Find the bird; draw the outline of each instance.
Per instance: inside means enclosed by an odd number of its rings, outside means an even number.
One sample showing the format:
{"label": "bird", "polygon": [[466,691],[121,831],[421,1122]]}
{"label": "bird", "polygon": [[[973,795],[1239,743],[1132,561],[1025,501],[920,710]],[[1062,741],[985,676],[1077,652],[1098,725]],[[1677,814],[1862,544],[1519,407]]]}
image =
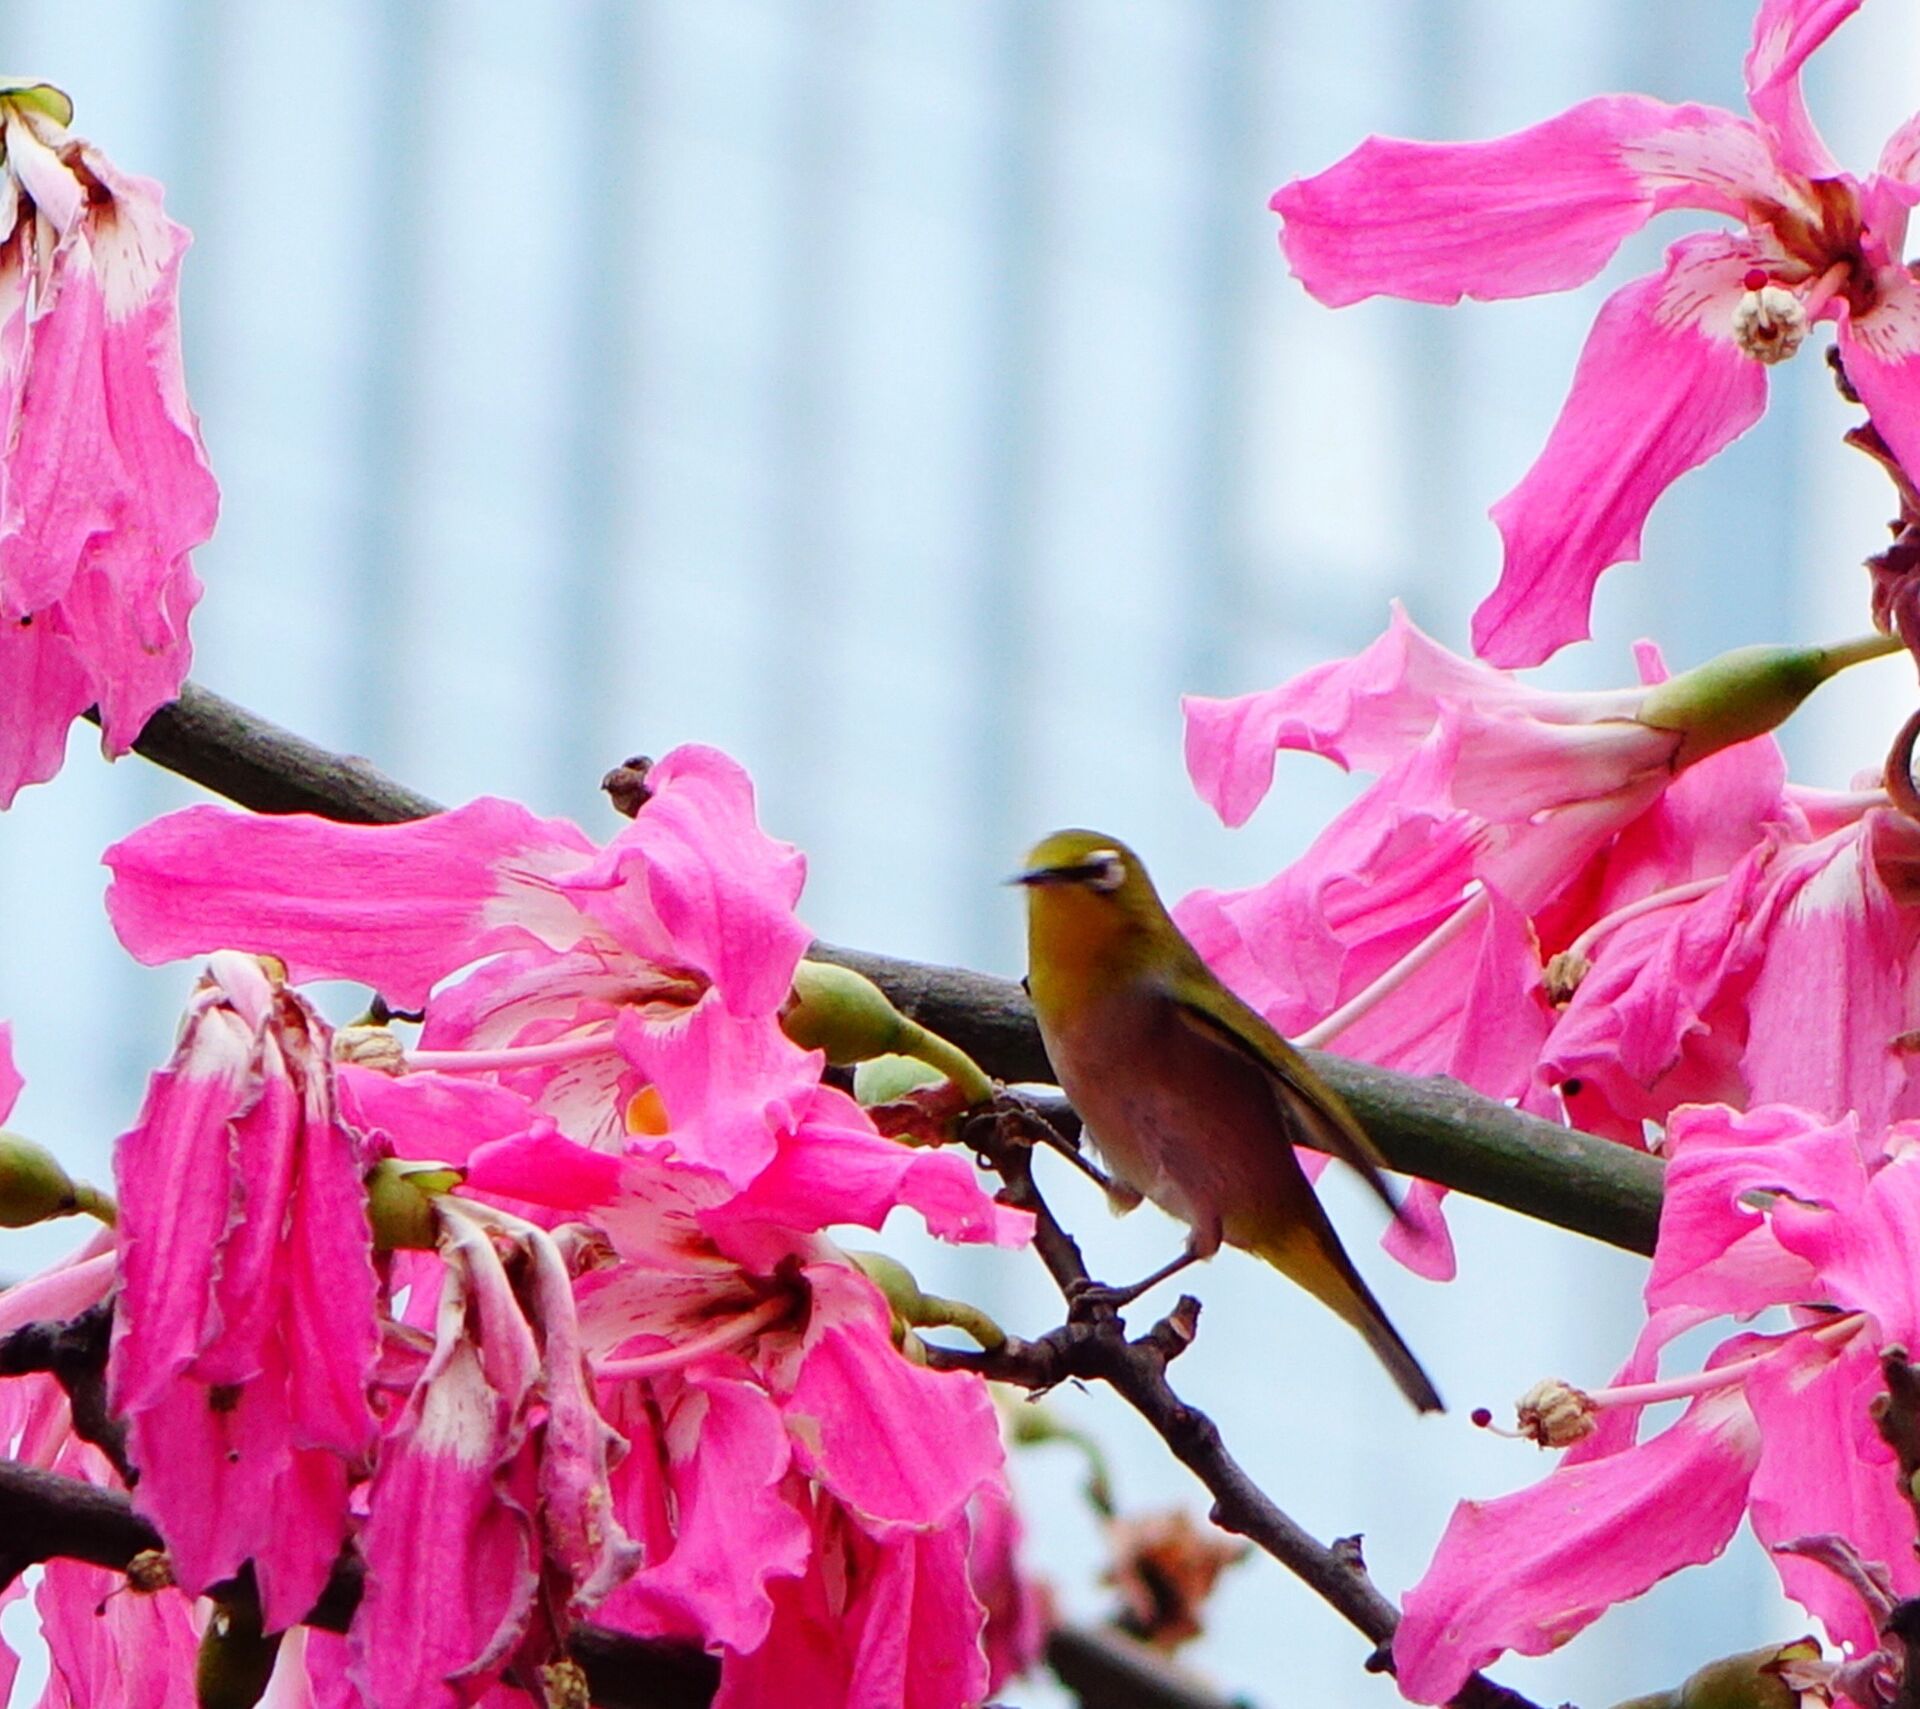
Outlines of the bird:
{"label": "bird", "polygon": [[1401,1214],[1381,1174],[1384,1158],[1347,1106],[1278,1032],[1220,981],[1173,922],[1138,855],[1111,835],[1067,828],[1038,841],[1012,881],[1027,890],[1029,969],[1026,983],[1046,1050],[1061,1086],[1116,1182],[1190,1226],[1183,1254],[1130,1288],[1095,1290],[1120,1305],[1228,1243],[1261,1257],[1315,1296],[1358,1331],[1417,1410],[1444,1411],[1441,1396],[1348,1257],[1293,1149],[1307,1143],[1351,1164],[1397,1215]]}

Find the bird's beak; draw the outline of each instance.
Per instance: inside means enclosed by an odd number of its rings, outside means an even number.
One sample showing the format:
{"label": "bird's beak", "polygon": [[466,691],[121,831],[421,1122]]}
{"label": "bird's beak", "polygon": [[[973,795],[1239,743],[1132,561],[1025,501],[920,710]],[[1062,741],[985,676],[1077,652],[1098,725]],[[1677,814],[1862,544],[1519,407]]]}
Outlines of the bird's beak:
{"label": "bird's beak", "polygon": [[1041,867],[1030,869],[1013,875],[1004,881],[1006,884],[1033,887],[1060,882],[1067,876],[1062,869]]}

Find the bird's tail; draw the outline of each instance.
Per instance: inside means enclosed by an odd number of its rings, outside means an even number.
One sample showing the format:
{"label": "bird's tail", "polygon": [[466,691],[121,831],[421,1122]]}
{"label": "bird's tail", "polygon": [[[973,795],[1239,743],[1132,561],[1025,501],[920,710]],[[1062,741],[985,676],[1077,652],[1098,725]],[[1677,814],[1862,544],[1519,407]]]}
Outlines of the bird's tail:
{"label": "bird's tail", "polygon": [[1421,1412],[1443,1412],[1445,1406],[1430,1379],[1342,1249],[1330,1224],[1315,1229],[1312,1219],[1305,1219],[1255,1246],[1256,1253],[1323,1302],[1355,1328],[1386,1367],[1410,1402]]}

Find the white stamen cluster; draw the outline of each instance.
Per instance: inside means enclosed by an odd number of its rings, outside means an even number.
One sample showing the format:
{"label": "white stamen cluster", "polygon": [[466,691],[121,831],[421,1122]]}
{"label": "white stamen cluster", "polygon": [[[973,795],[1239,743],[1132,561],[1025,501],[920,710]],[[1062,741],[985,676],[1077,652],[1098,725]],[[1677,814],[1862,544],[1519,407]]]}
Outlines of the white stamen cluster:
{"label": "white stamen cluster", "polygon": [[1805,339],[1808,322],[1804,308],[1796,294],[1772,283],[1745,292],[1733,314],[1732,329],[1735,342],[1748,357],[1770,365],[1793,357]]}

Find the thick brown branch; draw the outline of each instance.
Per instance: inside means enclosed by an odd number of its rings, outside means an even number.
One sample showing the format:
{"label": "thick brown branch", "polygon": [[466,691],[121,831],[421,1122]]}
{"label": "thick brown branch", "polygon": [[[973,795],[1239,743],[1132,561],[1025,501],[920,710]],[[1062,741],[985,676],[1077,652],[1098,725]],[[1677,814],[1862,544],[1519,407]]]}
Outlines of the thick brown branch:
{"label": "thick brown branch", "polygon": [[[1658,1219],[1662,1170],[1657,1160],[1612,1143],[1521,1114],[1447,1080],[1403,1075],[1321,1053],[1309,1053],[1314,1067],[1351,1103],[1395,1168],[1632,1251],[1651,1253]],[[335,755],[191,683],[178,701],[156,713],[134,746],[145,757],[243,805],[265,813],[308,812],[347,822],[392,823],[428,816],[441,805],[393,781],[365,761]],[[822,943],[812,953],[872,977],[903,1011],[967,1051],[996,1077],[1013,1082],[1053,1080],[1025,994],[1011,981],[966,970],[928,966]]]}

